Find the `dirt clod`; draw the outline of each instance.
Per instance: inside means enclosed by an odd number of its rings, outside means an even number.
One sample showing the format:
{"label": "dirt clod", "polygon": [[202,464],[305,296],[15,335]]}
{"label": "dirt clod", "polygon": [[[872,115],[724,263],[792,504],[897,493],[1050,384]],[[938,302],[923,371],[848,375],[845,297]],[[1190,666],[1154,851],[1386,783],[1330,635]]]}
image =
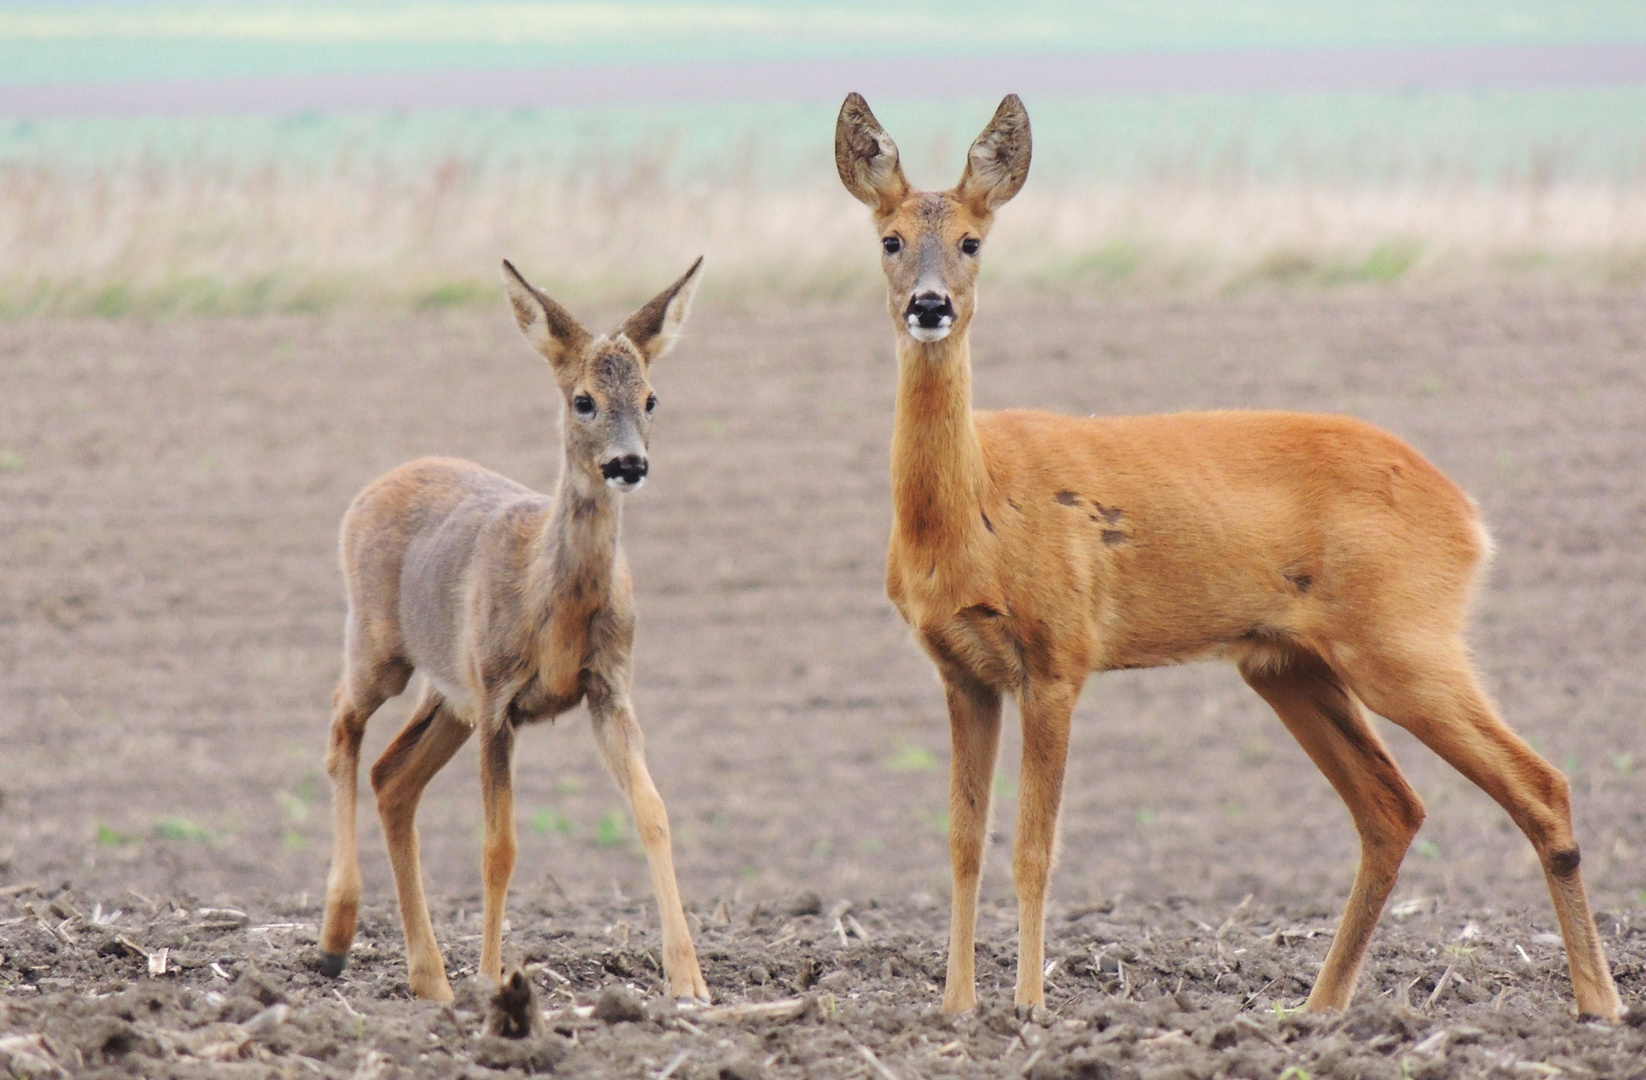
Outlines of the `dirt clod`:
{"label": "dirt clod", "polygon": [[823,911],[823,901],[820,895],[815,891],[807,890],[797,895],[791,902],[788,908],[788,914],[792,916],[814,916],[821,915]]}
{"label": "dirt clod", "polygon": [[601,992],[595,1003],[593,1013],[594,1018],[609,1024],[628,1022],[639,1022],[646,1019],[645,1008],[640,998],[632,991],[622,985],[612,985]]}
{"label": "dirt clod", "polygon": [[265,974],[254,965],[248,964],[239,974],[233,985],[233,993],[254,999],[261,1006],[267,1007],[289,1002],[281,983],[274,978]]}
{"label": "dirt clod", "polygon": [[547,1034],[519,1038],[485,1035],[476,1040],[474,1046],[475,1061],[480,1065],[499,1070],[521,1069],[529,1073],[552,1072],[564,1060],[568,1052],[568,1041],[557,1035]]}
{"label": "dirt clod", "polygon": [[718,1075],[719,1080],[766,1080],[766,1071],[759,1062],[751,1058],[736,1058],[719,1066]]}
{"label": "dirt clod", "polygon": [[539,1012],[532,983],[523,969],[516,967],[506,974],[502,984],[488,1002],[485,1034],[510,1039],[525,1039],[540,1028]]}

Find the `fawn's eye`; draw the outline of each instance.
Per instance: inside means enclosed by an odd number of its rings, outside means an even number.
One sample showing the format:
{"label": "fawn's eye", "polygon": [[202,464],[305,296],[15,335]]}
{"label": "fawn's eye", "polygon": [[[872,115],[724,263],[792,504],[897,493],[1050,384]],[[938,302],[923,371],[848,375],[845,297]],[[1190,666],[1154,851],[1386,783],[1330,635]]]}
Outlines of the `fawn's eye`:
{"label": "fawn's eye", "polygon": [[884,252],[889,255],[895,255],[902,249],[902,242],[900,238],[896,236],[886,236],[882,241]]}
{"label": "fawn's eye", "polygon": [[657,406],[658,402],[657,396],[653,393],[648,395],[645,404],[645,410],[648,415],[654,412]]}
{"label": "fawn's eye", "polygon": [[592,398],[586,394],[577,394],[573,400],[573,407],[580,416],[592,416],[596,410],[595,404]]}
{"label": "fawn's eye", "polygon": [[960,246],[963,253],[969,256],[975,256],[980,249],[980,239],[973,237],[968,237],[962,241]]}

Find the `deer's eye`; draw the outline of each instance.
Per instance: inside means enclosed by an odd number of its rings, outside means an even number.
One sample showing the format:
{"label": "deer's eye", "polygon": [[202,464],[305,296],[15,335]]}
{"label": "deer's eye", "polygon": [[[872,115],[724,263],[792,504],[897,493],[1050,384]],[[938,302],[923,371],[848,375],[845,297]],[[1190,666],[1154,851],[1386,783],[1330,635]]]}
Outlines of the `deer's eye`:
{"label": "deer's eye", "polygon": [[595,403],[589,395],[580,393],[573,398],[573,408],[580,416],[593,416],[596,410]]}
{"label": "deer's eye", "polygon": [[980,239],[973,237],[968,237],[962,241],[960,246],[963,253],[969,256],[975,256],[980,249]]}
{"label": "deer's eye", "polygon": [[658,404],[658,400],[656,394],[649,394],[645,404],[645,410],[648,415],[654,412]]}
{"label": "deer's eye", "polygon": [[882,241],[884,252],[889,255],[895,255],[902,249],[902,242],[900,238],[896,236],[886,236]]}

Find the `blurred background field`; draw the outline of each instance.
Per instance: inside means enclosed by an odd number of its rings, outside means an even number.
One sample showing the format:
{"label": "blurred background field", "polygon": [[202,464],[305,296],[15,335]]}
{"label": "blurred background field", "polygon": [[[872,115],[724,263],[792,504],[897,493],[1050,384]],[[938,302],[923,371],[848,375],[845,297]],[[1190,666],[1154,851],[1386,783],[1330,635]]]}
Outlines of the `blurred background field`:
{"label": "blurred background field", "polygon": [[[879,278],[864,213],[837,185],[831,159],[832,121],[841,93],[913,63],[983,66],[972,93],[907,86],[870,100],[900,144],[911,179],[926,187],[952,184],[969,143],[1001,95],[1047,60],[1219,56],[1257,49],[1345,58],[1376,69],[1381,50],[1426,49],[1436,79],[1380,88],[1377,72],[1323,76],[1299,90],[1024,94],[1036,127],[1032,180],[991,241],[990,282],[1008,292],[1187,292],[1415,281],[1426,286],[1533,275],[1585,284],[1629,283],[1646,275],[1646,81],[1596,75],[1593,85],[1458,86],[1446,69],[1469,50],[1646,44],[1646,8],[1624,3],[1117,3],[935,4],[799,3],[242,3],[0,3],[0,161],[0,314],[229,314],[268,311],[395,310],[494,302],[496,261],[506,253],[570,300],[638,297],[699,252],[709,256],[708,302],[742,306],[768,298],[819,300],[874,293]],[[528,107],[358,109],[342,91],[334,107],[214,109],[221,88],[334,79],[488,78],[571,69],[592,89],[565,106],[548,99]],[[692,94],[689,74],[723,65],[810,65],[813,77],[751,96]],[[686,90],[637,95],[624,88],[650,63],[686,72]],[[152,87],[168,89],[151,111],[134,105]],[[80,94],[73,110],[52,105],[65,86]],[[106,92],[109,116],[83,103]],[[594,104],[608,75],[613,103]]]}

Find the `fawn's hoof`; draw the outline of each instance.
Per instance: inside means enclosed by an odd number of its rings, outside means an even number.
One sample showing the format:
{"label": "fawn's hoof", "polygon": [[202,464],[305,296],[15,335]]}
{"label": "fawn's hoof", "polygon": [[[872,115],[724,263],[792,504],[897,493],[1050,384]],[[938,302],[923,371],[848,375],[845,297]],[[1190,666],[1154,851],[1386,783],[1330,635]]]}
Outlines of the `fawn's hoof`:
{"label": "fawn's hoof", "polygon": [[325,976],[332,978],[338,978],[345,968],[347,961],[347,953],[336,953],[320,952],[312,965],[316,971]]}

